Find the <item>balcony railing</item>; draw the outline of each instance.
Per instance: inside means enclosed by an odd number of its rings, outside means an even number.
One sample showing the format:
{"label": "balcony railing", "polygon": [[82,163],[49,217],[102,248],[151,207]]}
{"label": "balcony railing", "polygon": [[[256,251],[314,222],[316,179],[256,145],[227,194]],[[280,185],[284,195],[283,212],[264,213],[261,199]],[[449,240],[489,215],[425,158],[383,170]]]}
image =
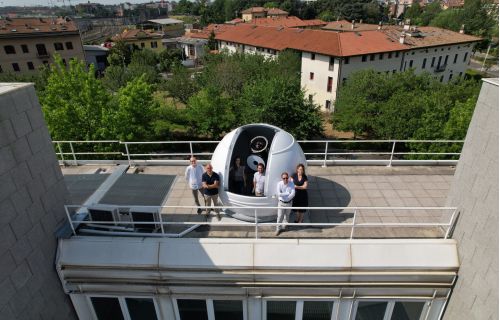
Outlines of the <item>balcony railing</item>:
{"label": "balcony railing", "polygon": [[[303,148],[308,165],[320,165],[325,167],[329,165],[384,165],[388,166],[397,165],[456,165],[461,152],[423,152],[409,151],[404,147],[409,145],[418,146],[439,145],[449,147],[454,145],[456,150],[461,150],[464,140],[299,140],[299,144]],[[113,140],[100,140],[98,141],[53,141],[57,155],[62,163],[68,165],[91,164],[91,163],[106,164],[128,163],[130,165],[148,165],[152,164],[175,165],[185,165],[187,158],[192,155],[197,156],[202,163],[210,159],[219,141],[162,141],[128,142]],[[133,149],[143,150],[154,145],[157,152],[132,151]],[[402,147],[404,151],[396,151]],[[166,151],[169,147],[173,151]]]}
{"label": "balcony railing", "polygon": [[[253,222],[247,222],[231,219],[229,223],[225,221],[209,222],[193,222],[191,218],[197,214],[181,214],[176,212],[184,212],[188,209],[197,210],[196,206],[111,206],[120,212],[119,216],[107,221],[90,221],[88,207],[77,205],[65,205],[66,213],[73,235],[86,234],[122,236],[155,237],[183,237],[197,228],[204,226],[218,228],[219,234],[206,237],[251,237],[257,239],[263,237],[274,237],[274,231],[277,225],[293,228],[293,238],[332,238],[345,239],[368,238],[438,238],[447,239],[451,237],[454,226],[458,216],[456,207],[297,207],[289,208],[306,210],[311,217],[321,213],[329,221],[340,221],[338,222],[284,223],[268,222],[258,222],[258,212],[264,210],[276,210],[280,207],[245,207],[246,210],[253,209],[255,214]],[[153,207],[159,213],[154,220],[140,221],[131,219],[129,215],[130,208],[140,212],[141,208],[150,212]],[[376,212],[384,212],[387,222],[367,222]],[[157,225],[156,230],[149,232],[141,232],[140,225]],[[243,207],[209,207],[211,209],[229,209],[237,210]],[[169,221],[174,215],[184,215],[187,221],[182,221],[177,217]],[[324,233],[315,232],[310,233],[311,228]],[[176,227],[177,231],[173,232],[168,228]],[[220,233],[221,229],[229,233]],[[388,222],[401,220],[405,222]],[[103,208],[110,209],[107,204]],[[94,209],[99,207],[94,205]]]}

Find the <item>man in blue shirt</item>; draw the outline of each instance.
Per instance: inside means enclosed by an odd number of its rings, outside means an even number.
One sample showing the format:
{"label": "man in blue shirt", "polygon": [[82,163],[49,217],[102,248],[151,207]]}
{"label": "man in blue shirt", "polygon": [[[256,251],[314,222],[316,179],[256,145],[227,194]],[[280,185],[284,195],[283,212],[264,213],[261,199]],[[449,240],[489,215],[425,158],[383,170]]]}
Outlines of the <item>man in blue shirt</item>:
{"label": "man in blue shirt", "polygon": [[281,175],[282,181],[279,182],[277,186],[277,195],[279,199],[278,205],[279,209],[278,210],[276,231],[275,235],[277,236],[287,227],[279,224],[284,223],[288,223],[290,214],[290,209],[288,208],[292,206],[292,201],[295,195],[295,187],[293,182],[289,180],[289,176],[287,172],[283,172]]}
{"label": "man in blue shirt", "polygon": [[[213,172],[213,168],[210,163],[205,166],[206,172],[202,176],[202,184],[204,192],[205,204],[209,208],[214,202],[214,206],[220,206],[218,199],[218,190],[220,183],[220,179],[217,173]],[[220,218],[219,208],[216,208],[215,211],[217,215],[218,220],[220,221],[221,217]],[[207,217],[209,216],[211,209],[207,209]]]}

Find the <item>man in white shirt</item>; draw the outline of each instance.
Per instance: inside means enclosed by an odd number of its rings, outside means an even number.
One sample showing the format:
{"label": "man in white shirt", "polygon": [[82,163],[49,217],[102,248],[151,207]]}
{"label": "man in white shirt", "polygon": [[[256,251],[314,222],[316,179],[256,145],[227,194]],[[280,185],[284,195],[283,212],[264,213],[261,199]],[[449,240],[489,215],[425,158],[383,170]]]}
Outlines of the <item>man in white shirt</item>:
{"label": "man in white shirt", "polygon": [[203,198],[202,187],[202,183],[203,167],[197,164],[197,160],[194,156],[190,158],[190,165],[186,167],[185,174],[185,179],[192,191],[193,196],[196,204],[198,206],[197,213],[201,214],[202,210],[200,207],[200,203],[198,197],[199,192]]}
{"label": "man in white shirt", "polygon": [[292,181],[289,180],[289,176],[287,172],[283,172],[281,175],[282,181],[279,182],[277,186],[277,195],[279,199],[278,206],[277,222],[276,231],[275,235],[277,236],[287,227],[279,224],[281,223],[288,223],[289,219],[290,211],[288,208],[292,206],[292,201],[295,195],[295,187]]}
{"label": "man in white shirt", "polygon": [[264,165],[263,163],[259,163],[257,167],[257,172],[254,173],[253,184],[253,191],[255,195],[256,196],[260,197],[264,196],[264,192],[265,176],[263,172],[264,170]]}

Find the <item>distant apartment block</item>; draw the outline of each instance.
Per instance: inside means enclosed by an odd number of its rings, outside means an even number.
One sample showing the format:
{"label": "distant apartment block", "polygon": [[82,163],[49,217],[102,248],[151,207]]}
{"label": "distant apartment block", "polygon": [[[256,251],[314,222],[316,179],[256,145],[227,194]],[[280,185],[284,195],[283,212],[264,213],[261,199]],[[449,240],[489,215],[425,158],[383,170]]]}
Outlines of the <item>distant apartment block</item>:
{"label": "distant apartment block", "polygon": [[348,32],[336,32],[304,29],[259,27],[246,24],[239,24],[216,35],[220,49],[230,52],[239,52],[259,54],[272,58],[279,52],[286,49],[293,49],[301,52],[302,59],[301,70],[301,84],[310,100],[322,107],[323,111],[332,111],[337,91],[353,72],[365,69],[373,69],[380,73],[391,73],[402,72],[412,68],[417,73],[428,72],[441,82],[445,82],[463,77],[472,54],[473,44],[481,39],[479,38],[435,27],[385,26],[372,25],[372,30]]}
{"label": "distant apartment block", "polygon": [[147,30],[135,29],[130,30],[125,30],[120,34],[112,38],[112,42],[122,41],[126,44],[132,49],[134,48],[143,49],[149,49],[155,51],[159,51],[163,50],[162,41],[162,35],[163,34]]}
{"label": "distant apartment block", "polygon": [[6,18],[0,20],[0,72],[26,73],[35,72],[39,66],[49,64],[53,62],[53,54],[58,53],[66,64],[73,57],[84,61],[85,59],[83,47],[78,28],[74,22],[68,19],[56,18]]}
{"label": "distant apartment block", "polygon": [[255,20],[253,19],[259,18],[263,18],[268,17],[273,18],[284,17],[288,16],[288,12],[285,11],[277,8],[252,7],[250,8],[242,11],[242,18],[245,22]]}

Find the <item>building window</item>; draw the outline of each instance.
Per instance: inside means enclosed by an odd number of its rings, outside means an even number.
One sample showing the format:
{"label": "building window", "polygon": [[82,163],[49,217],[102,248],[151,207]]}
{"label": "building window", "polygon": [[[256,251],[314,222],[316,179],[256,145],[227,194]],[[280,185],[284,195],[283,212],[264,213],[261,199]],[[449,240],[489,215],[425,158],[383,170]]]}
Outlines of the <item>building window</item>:
{"label": "building window", "polygon": [[447,55],[445,56],[444,65],[447,65],[448,60],[449,56]]}
{"label": "building window", "polygon": [[388,302],[378,301],[360,301],[357,306],[355,320],[371,319],[376,320],[380,319],[380,320],[384,319],[386,311],[387,306]]}
{"label": "building window", "polygon": [[410,54],[414,55],[415,53],[415,51],[414,51]]}
{"label": "building window", "polygon": [[[459,78],[461,78],[463,73],[461,71],[459,74]],[[1,70],[1,67],[0,69]],[[2,71],[0,71],[0,72],[1,72]]]}
{"label": "building window", "polygon": [[152,41],[151,44],[151,48],[157,48],[158,46],[156,41]]}
{"label": "building window", "polygon": [[468,53],[467,51],[464,55],[463,62],[466,62],[468,54]]}
{"label": "building window", "polygon": [[366,54],[365,56],[364,54],[362,57],[362,62],[366,62],[367,58]]}
{"label": "building window", "polygon": [[395,302],[391,318],[391,320],[406,319],[411,320],[416,319],[420,319],[422,314],[425,303],[423,302],[399,301],[401,302]]}
{"label": "building window", "polygon": [[348,58],[347,56],[344,60],[345,65],[346,64],[349,64],[350,60],[349,56]]}
{"label": "building window", "polygon": [[393,69],[392,72],[394,75],[396,73],[396,69]]}
{"label": "building window", "polygon": [[44,61],[42,63],[46,66],[50,65],[48,64],[50,63],[46,60],[42,60]]}
{"label": "building window", "polygon": [[443,74],[440,78],[440,82],[443,82],[444,77]]}
{"label": "building window", "polygon": [[439,56],[437,64],[437,68],[439,68],[441,66],[442,56]]}
{"label": "building window", "polygon": [[450,74],[449,77],[448,81],[451,81],[453,77],[453,74]]}
{"label": "building window", "polygon": [[330,100],[326,100],[325,103],[325,109],[330,110],[331,106],[331,102]]}
{"label": "building window", "polygon": [[65,45],[66,45],[66,49],[69,50],[73,50],[73,46],[72,42],[66,42]]}
{"label": "building window", "polygon": [[35,68],[34,69],[34,64],[31,62],[27,62],[28,69],[30,70],[34,70]]}
{"label": "building window", "polygon": [[3,73],[3,70],[1,66],[0,67],[0,73]]}
{"label": "building window", "polygon": [[68,66],[67,65],[66,59],[62,59],[62,61],[64,65],[64,66]]}
{"label": "building window", "polygon": [[343,79],[342,77],[342,85],[346,85],[345,84],[347,80],[348,79],[344,77]]}
{"label": "building window", "polygon": [[391,59],[392,57],[392,52],[389,52],[388,55],[388,59]]}
{"label": "building window", "polygon": [[153,320],[157,320],[156,309],[153,300],[149,298],[125,298],[126,303],[128,312],[131,320],[149,319]]}
{"label": "building window", "polygon": [[454,58],[453,63],[456,64],[458,58],[458,54],[455,54]]}
{"label": "building window", "polygon": [[379,60],[383,60],[384,54],[385,53],[380,53],[379,56]]}
{"label": "building window", "polygon": [[431,67],[434,67],[435,63],[435,57],[432,57],[431,63]]}
{"label": "building window", "polygon": [[213,306],[215,319],[223,319],[240,320],[244,320],[243,313],[243,301],[239,300],[213,300]]}
{"label": "building window", "polygon": [[12,63],[13,70],[16,72],[19,72],[20,70],[19,64],[17,63]]}
{"label": "building window", "polygon": [[311,94],[309,94],[308,99],[311,104],[313,101],[313,95]]}
{"label": "building window", "polygon": [[48,54],[46,48],[44,44],[36,44],[37,54],[40,56],[48,56]]}
{"label": "building window", "polygon": [[4,46],[5,53],[8,54],[15,54],[16,52],[14,46],[10,45],[5,45],[7,46]]}
{"label": "building window", "polygon": [[375,54],[371,54],[370,57],[370,61],[374,61],[375,59]]}
{"label": "building window", "polygon": [[314,72],[310,72],[309,80],[310,78],[310,80],[314,80]]}
{"label": "building window", "polygon": [[404,62],[403,71],[406,71],[407,62],[406,61]]}
{"label": "building window", "polygon": [[400,57],[399,56],[399,52],[396,52],[395,55],[396,58]]}
{"label": "building window", "polygon": [[315,60],[315,53],[311,53],[311,60]]}
{"label": "building window", "polygon": [[334,69],[334,59],[335,58],[331,57],[329,59],[329,71],[333,71]]}
{"label": "building window", "polygon": [[145,43],[143,42],[140,43],[141,48],[145,48]]}
{"label": "building window", "polygon": [[54,43],[54,47],[56,51],[59,51],[64,50],[63,44],[61,43]]}
{"label": "building window", "polygon": [[426,63],[427,59],[425,58],[424,58],[422,64],[422,69],[425,69],[426,65]]}
{"label": "building window", "polygon": [[105,319],[115,319],[120,320],[124,318],[120,305],[118,298],[108,297],[90,297],[91,301],[94,311],[96,315],[98,320]]}
{"label": "building window", "polygon": [[413,66],[413,60],[410,60],[409,63],[409,67],[412,68]]}
{"label": "building window", "polygon": [[331,319],[332,315],[333,307],[333,301],[303,301],[303,307],[302,320],[308,320],[327,319]]}
{"label": "building window", "polygon": [[328,77],[327,86],[327,92],[332,92],[333,77],[332,79],[332,77]]}
{"label": "building window", "polygon": [[296,301],[267,301],[266,306],[267,311],[266,312],[268,320],[276,320],[281,319],[285,320],[290,319],[292,320],[295,319]]}
{"label": "building window", "polygon": [[177,299],[177,305],[179,313],[180,320],[188,320],[193,319],[208,320],[207,306],[205,300]]}
{"label": "building window", "polygon": [[22,52],[25,53],[29,53],[29,50],[27,45],[26,44],[22,44],[24,45],[21,45]]}

